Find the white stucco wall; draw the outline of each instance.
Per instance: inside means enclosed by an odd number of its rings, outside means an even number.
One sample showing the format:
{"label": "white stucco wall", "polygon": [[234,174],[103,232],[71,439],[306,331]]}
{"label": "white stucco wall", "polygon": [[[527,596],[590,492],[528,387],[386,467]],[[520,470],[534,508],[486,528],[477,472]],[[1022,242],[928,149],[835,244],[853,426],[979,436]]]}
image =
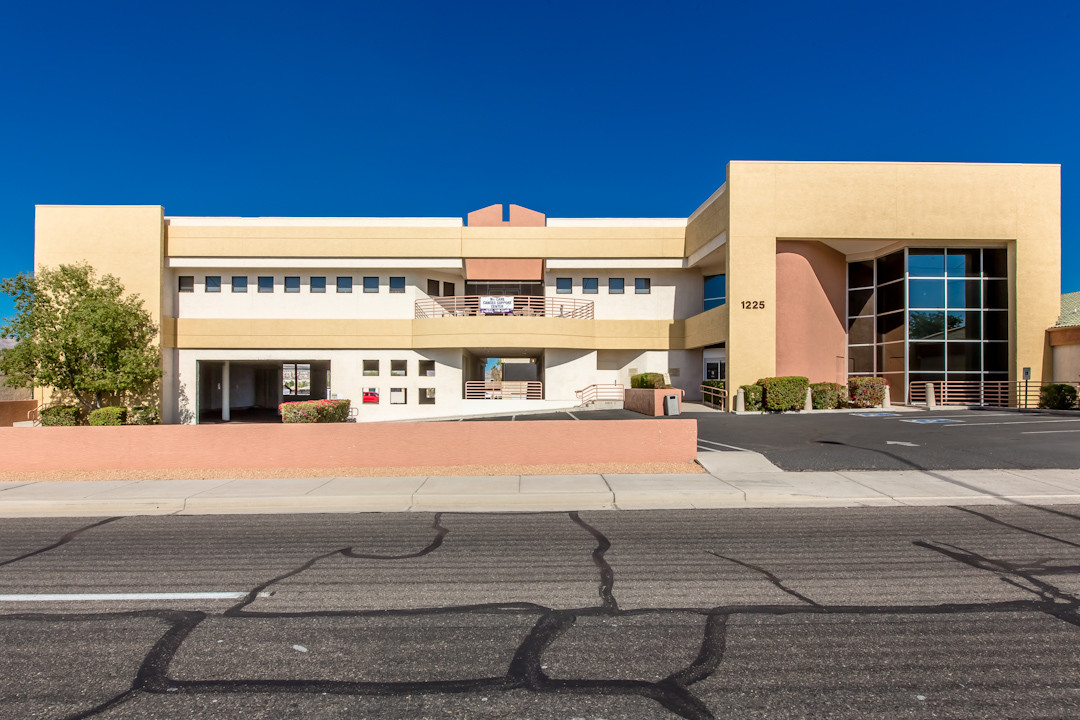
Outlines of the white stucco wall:
{"label": "white stucco wall", "polygon": [[[554,298],[571,298],[593,302],[596,319],[682,319],[703,312],[704,279],[700,272],[693,270],[627,268],[611,271],[566,269],[548,270],[545,275],[545,295]],[[609,294],[608,282],[611,277],[624,278],[624,294]],[[583,293],[582,278],[598,278],[598,292],[594,294]],[[635,291],[635,278],[650,278],[650,293],[638,295]],[[557,278],[572,278],[572,292],[568,294],[557,294]]]}

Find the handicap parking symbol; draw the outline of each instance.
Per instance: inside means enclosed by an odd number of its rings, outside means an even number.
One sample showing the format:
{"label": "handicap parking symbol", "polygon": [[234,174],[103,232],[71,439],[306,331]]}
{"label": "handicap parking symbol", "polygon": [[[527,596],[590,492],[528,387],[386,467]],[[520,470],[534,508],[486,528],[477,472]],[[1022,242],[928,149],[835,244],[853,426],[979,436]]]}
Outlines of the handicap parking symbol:
{"label": "handicap parking symbol", "polygon": [[955,423],[963,422],[955,419],[941,418],[924,418],[920,419],[905,419],[900,421],[920,424],[932,424]]}

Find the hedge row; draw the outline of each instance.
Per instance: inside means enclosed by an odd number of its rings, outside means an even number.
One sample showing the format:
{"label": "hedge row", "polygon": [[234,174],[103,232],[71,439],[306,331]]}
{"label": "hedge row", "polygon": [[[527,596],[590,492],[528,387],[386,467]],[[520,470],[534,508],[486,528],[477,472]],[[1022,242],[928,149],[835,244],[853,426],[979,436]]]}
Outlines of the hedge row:
{"label": "hedge row", "polygon": [[811,390],[812,408],[817,409],[828,409],[848,407],[861,408],[875,407],[883,404],[888,387],[884,378],[868,377],[850,378],[847,387],[834,383],[819,383],[809,384],[806,377],[796,376],[761,378],[756,384],[740,386],[744,393],[746,411],[768,411],[800,410],[804,408],[807,388]]}
{"label": "hedge row", "polygon": [[347,399],[324,399],[322,400],[286,402],[279,405],[279,410],[284,423],[323,423],[346,422],[349,417],[351,401]]}
{"label": "hedge row", "polygon": [[41,409],[38,414],[38,421],[43,426],[77,426],[81,425],[102,426],[139,425],[153,425],[160,424],[160,416],[156,408],[148,406],[138,406],[130,409],[120,406],[112,406],[96,409],[87,414],[78,406],[58,405]]}
{"label": "hedge row", "polygon": [[1074,408],[1077,403],[1077,389],[1071,385],[1063,384],[1051,384],[1043,386],[1040,390],[1039,408],[1062,410]]}
{"label": "hedge row", "polygon": [[630,382],[631,388],[644,389],[663,389],[671,386],[665,383],[663,374],[659,373],[641,373],[630,376]]}

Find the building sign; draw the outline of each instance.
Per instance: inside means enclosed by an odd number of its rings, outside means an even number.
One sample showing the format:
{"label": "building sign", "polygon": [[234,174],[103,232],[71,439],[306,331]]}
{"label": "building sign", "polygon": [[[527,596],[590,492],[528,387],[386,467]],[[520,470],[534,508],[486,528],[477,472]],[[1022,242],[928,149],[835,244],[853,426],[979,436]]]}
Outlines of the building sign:
{"label": "building sign", "polygon": [[509,314],[513,312],[514,308],[514,296],[480,296],[479,301],[480,311],[484,314]]}

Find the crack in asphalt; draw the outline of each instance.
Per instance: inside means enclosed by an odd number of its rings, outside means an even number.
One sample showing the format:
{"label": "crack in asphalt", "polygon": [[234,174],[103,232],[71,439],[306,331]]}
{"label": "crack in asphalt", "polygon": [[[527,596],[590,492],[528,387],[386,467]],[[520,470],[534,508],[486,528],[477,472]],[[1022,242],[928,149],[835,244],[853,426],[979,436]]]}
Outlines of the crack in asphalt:
{"label": "crack in asphalt", "polygon": [[55,549],[64,545],[70,542],[84,532],[122,519],[122,517],[111,517],[75,530],[63,535],[57,542],[0,563],[0,567],[6,566]]}
{"label": "crack in asphalt", "polygon": [[[320,554],[292,569],[254,587],[242,601],[216,617],[282,619],[308,617],[343,618],[386,617],[432,617],[444,614],[502,614],[537,618],[515,649],[505,675],[448,680],[372,681],[304,679],[251,679],[187,680],[170,677],[169,668],[193,631],[210,615],[202,611],[146,610],[106,613],[28,613],[0,615],[0,622],[77,622],[121,618],[146,618],[165,623],[166,629],[143,658],[129,688],[89,708],[66,716],[64,720],[88,720],[143,694],[323,694],[353,696],[403,696],[415,694],[517,691],[598,696],[628,695],[652,700],[678,717],[690,720],[712,720],[715,716],[705,702],[692,691],[694,685],[712,676],[722,665],[727,644],[727,625],[733,616],[838,615],[933,615],[1037,612],[1080,627],[1080,599],[1046,579],[1050,575],[1077,575],[1080,566],[1051,564],[1052,557],[1021,563],[991,558],[957,545],[919,539],[912,544],[976,570],[994,573],[1004,581],[1034,596],[1030,599],[985,602],[895,605],[823,605],[792,589],[776,573],[750,562],[710,551],[713,556],[753,571],[783,592],[800,600],[800,604],[774,605],[755,604],[702,607],[620,609],[614,595],[615,571],[606,558],[612,542],[598,529],[571,511],[566,517],[597,541],[590,556],[598,572],[598,605],[572,609],[557,609],[527,602],[477,604],[408,609],[352,610],[325,610],[302,612],[255,611],[247,609],[260,594],[275,584],[305,572],[323,560],[336,556],[373,560],[415,560],[439,549],[450,530],[442,525],[442,513],[434,516],[435,538],[421,551],[399,555],[375,555],[347,547]],[[598,678],[571,679],[550,677],[545,671],[544,654],[561,637],[574,628],[580,617],[631,617],[694,614],[704,616],[702,638],[693,661],[656,682],[632,679]],[[1077,544],[1039,533],[975,512],[979,518],[1073,546]],[[65,541],[112,518],[68,534]]]}

